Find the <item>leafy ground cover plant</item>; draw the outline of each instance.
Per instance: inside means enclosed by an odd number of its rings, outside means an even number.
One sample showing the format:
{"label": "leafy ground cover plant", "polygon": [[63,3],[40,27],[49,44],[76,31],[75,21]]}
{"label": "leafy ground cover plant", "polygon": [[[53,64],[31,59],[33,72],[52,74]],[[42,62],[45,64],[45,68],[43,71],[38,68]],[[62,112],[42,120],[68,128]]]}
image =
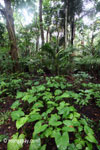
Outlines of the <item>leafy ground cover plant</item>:
{"label": "leafy ground cover plant", "polygon": [[100,84],[88,83],[89,84],[83,83],[82,86],[86,89],[87,88],[86,92],[87,91],[89,92],[87,94],[89,95],[90,92],[90,96],[91,95],[93,100],[99,108],[100,106],[100,93],[99,95],[100,91]]}
{"label": "leafy ground cover plant", "polygon": [[89,81],[87,80],[94,78],[87,73],[82,71],[81,71],[75,74],[74,75],[75,79],[76,77],[77,82],[84,81],[82,80]]}
{"label": "leafy ground cover plant", "polygon": [[[32,88],[27,90],[27,92],[20,92],[18,91],[16,96],[16,100],[11,107],[14,110],[11,114],[12,120],[17,122],[16,123],[16,127],[18,131],[8,143],[7,149],[9,150],[14,149],[20,150],[23,146],[24,141],[21,144],[17,142],[12,142],[13,138],[15,141],[19,141],[21,139],[30,138],[31,140],[30,147],[29,145],[29,150],[46,150],[51,139],[52,139],[54,143],[53,147],[54,146],[59,150],[79,150],[77,149],[86,150],[93,150],[94,147],[98,147],[98,143],[94,136],[94,132],[93,131],[89,126],[86,120],[82,118],[81,118],[80,114],[76,111],[76,109],[67,102],[64,100],[70,98],[72,93],[65,90],[67,86],[64,78],[60,77],[52,77],[50,78],[46,78],[46,80],[44,84],[40,84],[38,81],[34,83],[34,87],[33,85]],[[30,137],[29,133],[32,132],[31,136]],[[29,126],[28,130],[27,126]]]}
{"label": "leafy ground cover plant", "polygon": [[11,112],[9,111],[5,112],[0,113],[0,125],[4,124],[8,119],[10,116]]}
{"label": "leafy ground cover plant", "polygon": [[7,96],[13,97],[16,93],[17,90],[21,90],[23,87],[27,86],[31,86],[32,84],[32,80],[28,80],[30,79],[30,75],[29,75],[26,73],[13,73],[15,74],[5,75],[7,74],[0,75],[0,96],[4,97]]}

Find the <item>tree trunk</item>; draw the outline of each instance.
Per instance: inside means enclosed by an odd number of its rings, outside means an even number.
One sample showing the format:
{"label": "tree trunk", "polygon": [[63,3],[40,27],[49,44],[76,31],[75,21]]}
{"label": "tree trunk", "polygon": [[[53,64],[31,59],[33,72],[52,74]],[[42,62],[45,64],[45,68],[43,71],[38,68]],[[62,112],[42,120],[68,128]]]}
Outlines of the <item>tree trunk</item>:
{"label": "tree trunk", "polygon": [[36,51],[38,51],[39,47],[39,35],[37,35],[36,44]]}
{"label": "tree trunk", "polygon": [[95,54],[94,42],[95,36],[94,34],[96,29],[95,30],[95,26],[94,24],[93,28],[91,40],[91,49],[93,57]]}
{"label": "tree trunk", "polygon": [[73,17],[71,24],[71,44],[73,47],[74,39],[74,19]]}
{"label": "tree trunk", "polygon": [[52,39],[52,33],[50,31],[50,43]]}
{"label": "tree trunk", "polygon": [[40,26],[41,34],[42,46],[44,45],[44,33],[43,26],[42,13],[42,0],[39,0],[39,14],[40,22]]}
{"label": "tree trunk", "polygon": [[66,2],[65,6],[66,4],[65,9],[65,50],[67,48],[68,42],[67,38],[68,34],[68,4]]}
{"label": "tree trunk", "polygon": [[46,40],[47,44],[49,41],[49,29],[50,31],[49,27],[48,27]]}
{"label": "tree trunk", "polygon": [[18,51],[16,42],[16,38],[15,34],[14,25],[13,12],[11,6],[11,0],[4,0],[5,4],[5,15],[7,27],[9,37],[10,43],[10,48],[11,46],[10,50],[10,54],[12,58],[12,60],[16,60],[14,61],[18,60]]}

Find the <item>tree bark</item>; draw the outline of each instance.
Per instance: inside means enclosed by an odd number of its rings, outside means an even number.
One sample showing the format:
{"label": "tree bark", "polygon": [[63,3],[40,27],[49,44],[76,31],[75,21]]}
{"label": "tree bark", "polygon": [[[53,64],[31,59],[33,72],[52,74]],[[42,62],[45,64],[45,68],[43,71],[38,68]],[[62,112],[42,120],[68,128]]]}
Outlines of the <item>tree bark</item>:
{"label": "tree bark", "polygon": [[65,50],[67,48],[68,44],[67,35],[68,37],[68,3],[66,2],[65,6],[66,4],[65,9]]}
{"label": "tree bark", "polygon": [[94,33],[95,31],[95,26],[94,24],[93,28],[91,40],[91,47],[93,57],[95,54],[95,49],[93,45],[94,45],[94,41],[95,37]]}
{"label": "tree bark", "polygon": [[74,31],[75,27],[74,23],[74,19],[73,17],[71,24],[71,44],[73,47],[74,39]]}
{"label": "tree bark", "polygon": [[43,26],[42,13],[43,9],[42,11],[42,0],[39,0],[39,14],[40,22],[40,26],[41,34],[42,46],[44,45],[44,33]]}
{"label": "tree bark", "polygon": [[49,41],[49,32],[50,28],[48,27],[46,39],[47,44]]}
{"label": "tree bark", "polygon": [[39,35],[37,35],[36,44],[36,51],[38,51],[39,47]]}
{"label": "tree bark", "polygon": [[12,60],[18,60],[18,51],[16,41],[15,31],[14,26],[13,12],[11,6],[11,0],[4,0],[5,4],[5,15],[7,27],[9,37],[10,43],[10,54],[12,58]]}
{"label": "tree bark", "polygon": [[50,31],[50,43],[52,39],[52,33]]}

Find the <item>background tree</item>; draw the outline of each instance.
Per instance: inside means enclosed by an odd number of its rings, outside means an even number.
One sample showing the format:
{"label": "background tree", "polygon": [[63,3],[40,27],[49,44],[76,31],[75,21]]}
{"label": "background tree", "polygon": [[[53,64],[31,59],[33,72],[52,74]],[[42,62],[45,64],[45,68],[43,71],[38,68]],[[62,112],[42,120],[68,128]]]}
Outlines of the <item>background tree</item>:
{"label": "background tree", "polygon": [[14,25],[13,11],[11,7],[11,0],[4,0],[5,6],[4,8],[0,3],[1,8],[0,11],[5,18],[6,19],[6,23],[9,37],[10,45],[10,54],[12,58],[12,60],[18,60],[18,50],[16,42],[15,30]]}
{"label": "background tree", "polygon": [[43,12],[42,5],[43,7],[43,3],[42,2],[44,1],[40,0],[39,1],[39,12],[40,24],[41,35],[42,45],[44,45],[44,35],[43,22],[42,16]]}

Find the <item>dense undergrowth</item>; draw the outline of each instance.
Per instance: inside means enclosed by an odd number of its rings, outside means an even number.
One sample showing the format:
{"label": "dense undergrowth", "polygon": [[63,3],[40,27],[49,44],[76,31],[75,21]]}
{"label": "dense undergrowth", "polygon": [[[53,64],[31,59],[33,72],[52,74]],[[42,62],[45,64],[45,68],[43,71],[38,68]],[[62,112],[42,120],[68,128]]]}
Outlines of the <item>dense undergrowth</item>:
{"label": "dense undergrowth", "polygon": [[100,84],[92,83],[88,77],[87,79],[87,74],[82,72],[74,76],[74,81],[68,81],[67,77],[61,76],[48,77],[42,76],[33,76],[26,73],[18,73],[10,74],[10,77],[4,74],[0,76],[0,81],[1,79],[0,86],[0,103],[8,103],[5,100],[7,96],[13,99],[13,103],[10,110],[0,115],[3,119],[2,124],[5,124],[11,114],[12,122],[16,122],[16,126],[17,132],[13,134],[11,139],[5,135],[0,136],[1,143],[5,137],[9,139],[7,146],[7,150],[12,150],[12,148],[15,150],[19,150],[23,148],[25,140],[28,140],[29,150],[44,150],[48,149],[71,150],[76,149],[76,150],[80,149],[91,150],[100,149],[98,141],[96,138],[94,129],[89,122],[89,120],[85,118],[85,116],[79,113],[75,107],[76,104],[81,108],[92,104],[96,105],[99,109],[100,105],[100,98],[99,94],[100,88]]}

